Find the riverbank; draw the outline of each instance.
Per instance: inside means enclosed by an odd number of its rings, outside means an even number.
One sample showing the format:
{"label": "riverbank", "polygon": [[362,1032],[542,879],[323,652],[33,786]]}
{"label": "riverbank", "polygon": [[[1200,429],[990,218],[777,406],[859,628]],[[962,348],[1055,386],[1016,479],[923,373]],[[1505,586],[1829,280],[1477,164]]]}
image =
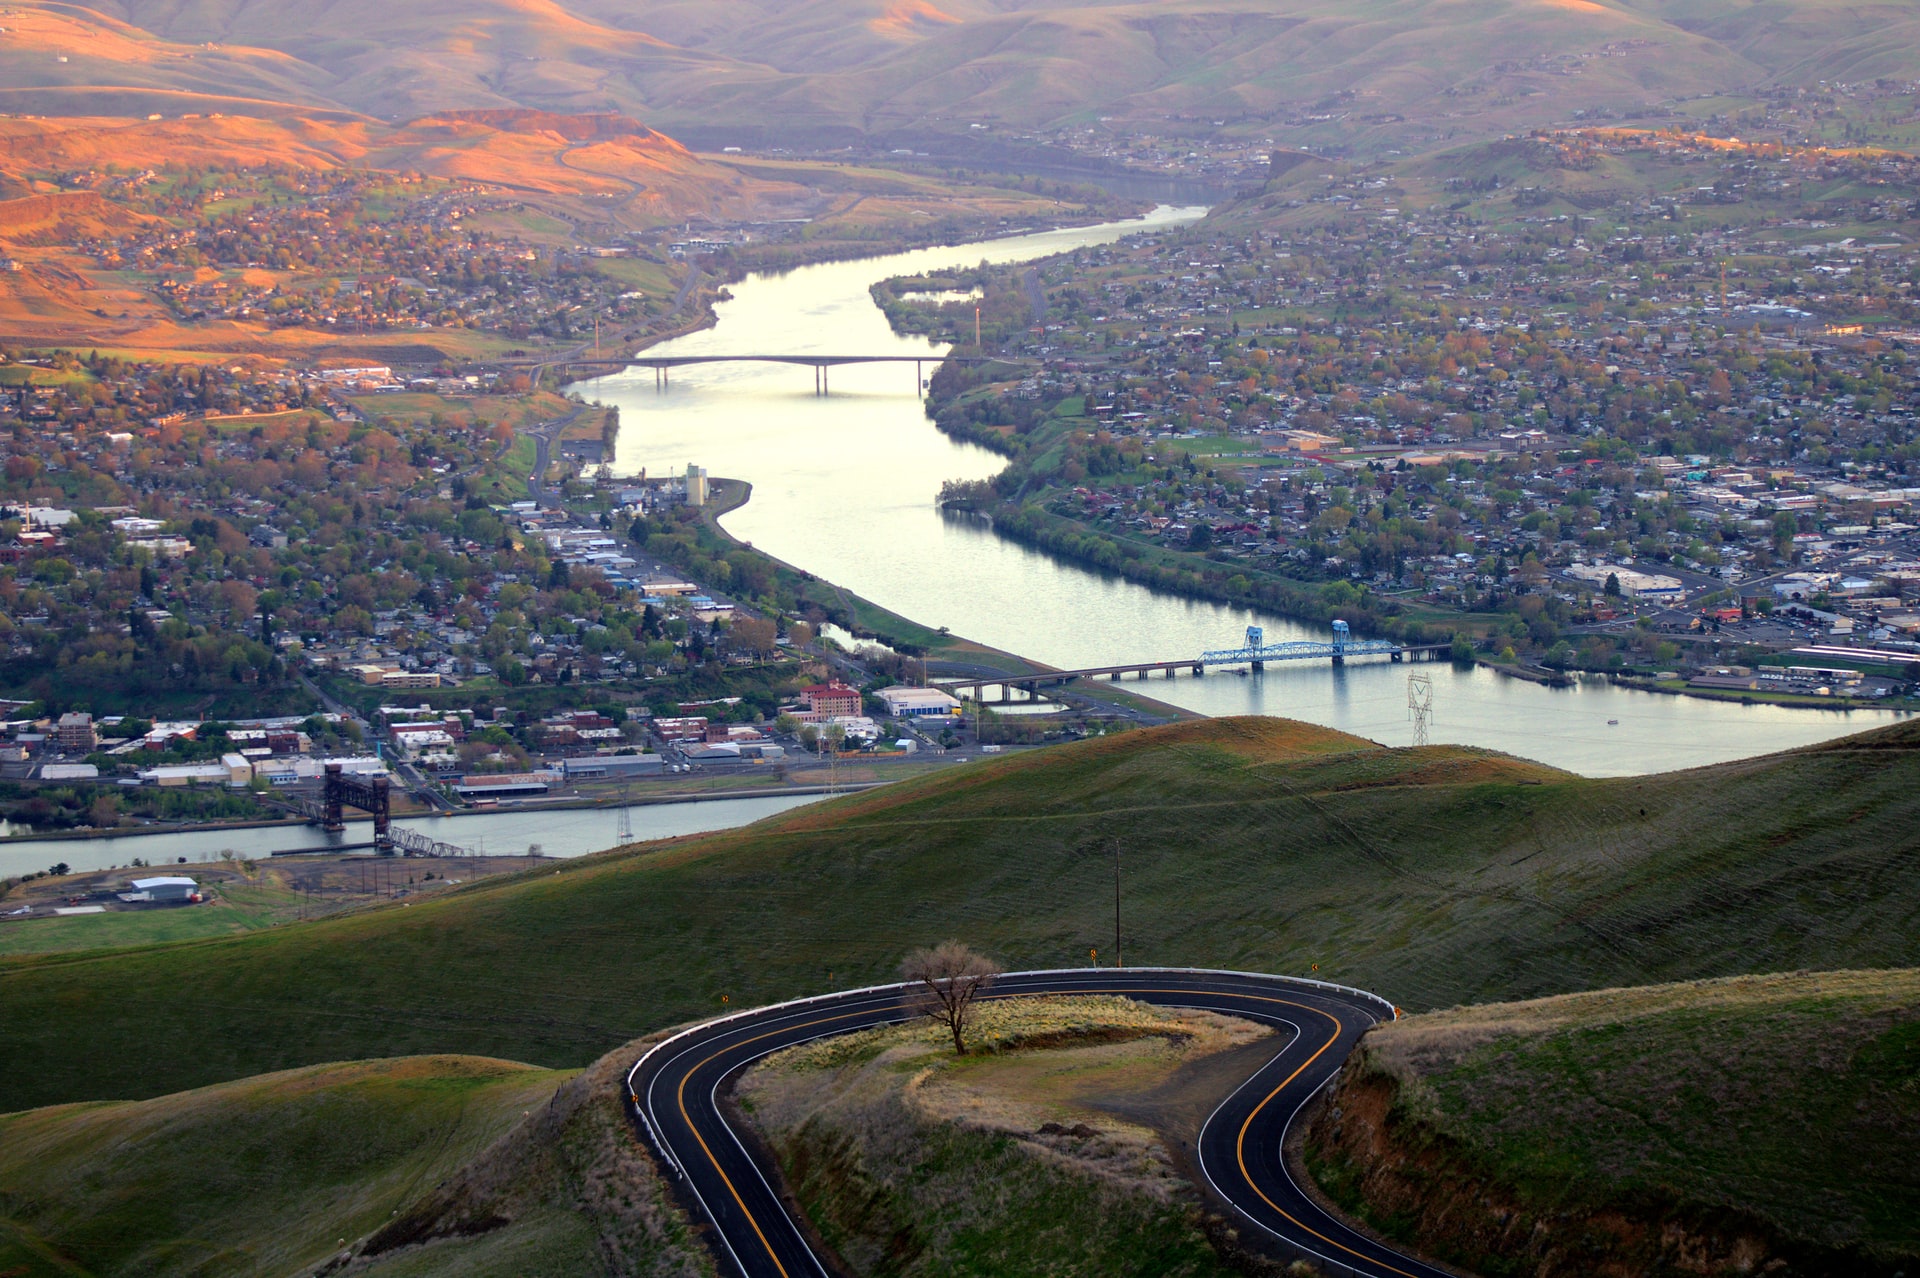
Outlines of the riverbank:
{"label": "riverbank", "polygon": [[[830,397],[819,395],[806,372],[779,365],[718,363],[689,369],[665,388],[631,372],[582,385],[582,393],[620,407],[619,475],[680,473],[690,464],[753,483],[752,500],[719,517],[733,540],[679,518],[652,522],[676,547],[718,566],[744,542],[800,571],[809,595],[870,633],[898,634],[930,653],[957,637],[1061,669],[1189,660],[1206,651],[1241,646],[1248,627],[1261,626],[1268,642],[1326,641],[1326,628],[1295,623],[1268,611],[1158,590],[1000,537],[982,520],[940,511],[934,500],[944,484],[990,483],[1006,469],[1006,459],[931,428],[920,391],[895,364],[836,368]],[[1593,776],[1682,768],[1806,745],[1887,721],[1875,709],[1831,716],[1673,696],[1648,697],[1607,685],[1554,688],[1499,676],[1478,666],[1422,665],[1435,690],[1429,739],[1484,746]],[[738,284],[715,329],[657,349],[662,355],[713,356],[745,352],[852,353],[938,360],[943,348],[893,332],[870,294],[876,280],[970,270],[981,262],[1019,262],[1112,243],[1137,229],[1160,235],[1192,219],[1192,211],[1168,210],[1141,223],[809,268]],[[1338,669],[1301,661],[1231,679],[1155,679],[1154,698],[1201,715],[1277,715],[1333,727],[1395,746],[1411,739],[1406,668],[1382,661],[1350,661]],[[724,569],[708,585],[746,600],[769,596],[765,581],[727,583]],[[1003,415],[1022,416],[1039,404],[1003,393]],[[1419,604],[1399,599],[1400,610],[1431,626]],[[891,616],[872,613],[852,600],[870,601]]]}
{"label": "riverbank", "polygon": [[[700,513],[700,526],[712,539],[764,562],[780,581],[792,589],[803,610],[808,603],[820,607],[829,620],[860,639],[872,639],[894,650],[952,668],[938,672],[976,678],[996,674],[1016,676],[1046,673],[1059,668],[912,620],[767,553],[728,532],[720,520],[749,503],[753,484],[743,480],[722,478],[711,481],[712,498]],[[1093,685],[1074,689],[1078,696],[1167,722],[1208,717],[1109,685]]]}

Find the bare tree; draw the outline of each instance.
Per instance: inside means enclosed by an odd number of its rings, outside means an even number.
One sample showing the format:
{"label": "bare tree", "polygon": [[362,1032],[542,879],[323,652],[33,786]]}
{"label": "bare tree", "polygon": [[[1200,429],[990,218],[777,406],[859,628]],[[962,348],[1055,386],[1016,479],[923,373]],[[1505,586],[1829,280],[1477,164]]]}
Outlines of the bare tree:
{"label": "bare tree", "polygon": [[911,986],[903,999],[911,1009],[946,1027],[951,1033],[956,1054],[966,1054],[964,1035],[976,999],[985,992],[1002,969],[998,964],[951,939],[934,947],[915,950],[900,964],[901,975]]}

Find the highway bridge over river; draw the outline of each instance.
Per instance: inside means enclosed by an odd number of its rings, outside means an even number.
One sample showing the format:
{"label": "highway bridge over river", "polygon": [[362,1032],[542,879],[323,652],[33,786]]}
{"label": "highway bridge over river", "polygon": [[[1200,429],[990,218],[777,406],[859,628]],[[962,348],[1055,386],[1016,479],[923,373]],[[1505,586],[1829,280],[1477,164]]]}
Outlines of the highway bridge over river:
{"label": "highway bridge over river", "polygon": [[636,356],[624,361],[624,366],[650,368],[655,372],[656,390],[664,390],[669,384],[671,370],[690,366],[725,363],[776,363],[810,367],[814,370],[815,394],[828,394],[828,373],[831,368],[859,364],[914,364],[916,394],[921,387],[923,365],[948,363],[966,365],[994,363],[1022,367],[1031,366],[1029,362],[976,355],[882,355],[798,353],[794,354],[750,354],[735,354],[666,356]]}
{"label": "highway bridge over river", "polygon": [[1387,640],[1353,640],[1347,622],[1336,620],[1331,641],[1289,641],[1265,644],[1262,626],[1248,626],[1243,647],[1204,652],[1197,658],[1129,663],[1090,668],[1045,671],[1027,675],[1002,675],[939,683],[941,689],[955,696],[970,692],[979,701],[989,689],[999,689],[998,702],[1011,702],[1015,688],[1036,697],[1042,688],[1061,685],[1079,678],[1106,678],[1117,681],[1130,674],[1144,680],[1159,672],[1171,680],[1184,670],[1203,677],[1209,667],[1263,670],[1268,662],[1325,661],[1339,667],[1350,658],[1383,656],[1394,662],[1420,658],[1437,659],[1450,653],[1451,645],[1403,645]]}

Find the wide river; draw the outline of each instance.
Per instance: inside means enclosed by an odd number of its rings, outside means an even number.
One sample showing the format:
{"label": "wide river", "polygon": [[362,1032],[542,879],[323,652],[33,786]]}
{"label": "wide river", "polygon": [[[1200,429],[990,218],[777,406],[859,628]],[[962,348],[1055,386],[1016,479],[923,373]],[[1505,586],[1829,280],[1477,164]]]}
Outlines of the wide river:
{"label": "wide river", "polygon": [[[47,839],[21,835],[0,839],[0,877],[41,871],[62,860],[77,872],[127,866],[137,857],[154,866],[219,860],[224,851],[238,856],[264,858],[276,852],[325,849],[371,841],[371,823],[351,820],[344,835],[330,836],[304,825],[150,833],[83,839]],[[536,809],[453,816],[396,818],[395,825],[484,853],[524,855],[535,845],[547,856],[574,857],[610,848],[618,843],[618,810],[612,809]],[[629,811],[634,838],[644,840],[707,832],[747,824],[814,800],[818,796],[774,796],[632,806]]]}
{"label": "wide river", "polygon": [[[1244,610],[1168,596],[1068,564],[1002,540],[976,521],[942,514],[933,503],[943,480],[988,478],[1003,467],[1002,457],[942,436],[926,418],[911,365],[855,365],[832,370],[830,396],[815,397],[810,368],[775,364],[718,364],[677,369],[664,393],[644,368],[580,384],[582,394],[620,407],[622,427],[613,468],[622,475],[676,471],[691,463],[754,484],[752,500],[724,520],[729,533],[905,616],[1062,668],[1192,657],[1207,649],[1238,646],[1247,624],[1262,624],[1268,637],[1325,637],[1320,629]],[[1200,713],[1280,715],[1327,725],[1392,745],[1410,741],[1407,674],[1424,670],[1435,682],[1431,739],[1491,747],[1589,775],[1620,775],[1693,766],[1787,748],[1877,726],[1892,715],[1750,706],[1620,690],[1600,683],[1557,690],[1475,669],[1379,662],[1346,667],[1280,666],[1249,677],[1225,673],[1129,686]],[[868,292],[876,280],[981,261],[1020,261],[1189,222],[1201,211],[1163,208],[1145,219],[810,267],[738,282],[713,327],[652,348],[649,354],[937,354],[945,348],[893,333]]]}

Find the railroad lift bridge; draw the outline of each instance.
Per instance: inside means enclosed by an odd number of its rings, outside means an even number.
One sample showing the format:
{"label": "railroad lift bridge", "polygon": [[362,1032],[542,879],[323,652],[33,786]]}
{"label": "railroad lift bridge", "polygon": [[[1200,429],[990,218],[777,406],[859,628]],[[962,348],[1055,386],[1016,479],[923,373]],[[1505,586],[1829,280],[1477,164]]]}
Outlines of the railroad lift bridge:
{"label": "railroad lift bridge", "polygon": [[377,856],[401,855],[434,857],[475,855],[471,849],[430,838],[411,830],[393,828],[391,820],[391,779],[385,775],[363,776],[347,774],[340,763],[327,763],[324,772],[320,802],[295,801],[303,813],[329,835],[346,832],[345,809],[351,807],[370,814],[374,827],[373,847]]}

